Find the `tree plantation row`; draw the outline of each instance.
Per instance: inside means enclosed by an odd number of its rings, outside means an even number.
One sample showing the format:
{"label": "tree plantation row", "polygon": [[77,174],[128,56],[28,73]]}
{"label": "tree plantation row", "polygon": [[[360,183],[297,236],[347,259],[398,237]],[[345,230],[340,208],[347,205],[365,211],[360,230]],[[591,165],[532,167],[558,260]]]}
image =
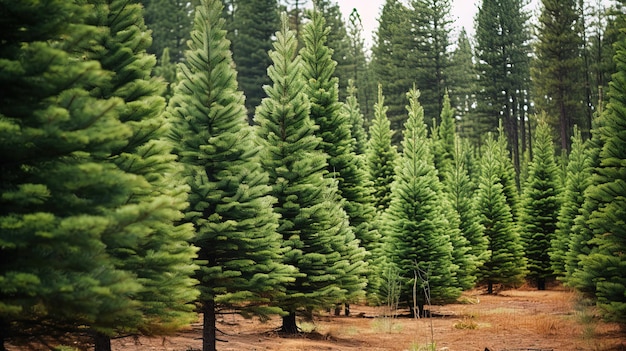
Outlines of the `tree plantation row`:
{"label": "tree plantation row", "polygon": [[429,112],[422,100],[431,101],[417,79],[403,91],[402,123],[395,133],[384,83],[378,84],[371,120],[365,121],[356,78],[341,92],[331,45],[331,30],[322,10],[308,11],[300,24],[284,11],[268,48],[267,83],[255,82],[264,92],[254,105],[237,77],[249,67],[235,62],[233,53],[243,38],[230,41],[228,7],[218,0],[202,0],[195,9],[187,47],[169,85],[161,78],[164,69],[149,52],[152,36],[144,21],[151,8],[130,0],[40,1],[0,1],[2,31],[0,51],[0,350],[30,342],[68,350],[79,339],[97,351],[111,350],[111,338],[132,335],[167,335],[203,317],[203,351],[218,349],[217,316],[226,311],[262,319],[282,315],[281,333],[298,334],[297,315],[309,315],[337,304],[401,302],[422,315],[426,304],[454,302],[463,291],[481,284],[491,293],[496,285],[514,286],[527,281],[541,289],[556,278],[594,299],[605,318],[626,324],[625,195],[626,35],[615,42],[615,68],[605,104],[586,134],[573,124],[568,152],[557,157],[550,111],[533,118],[531,152],[523,153],[517,169],[506,114],[494,113],[497,129],[484,131],[479,144],[462,133],[451,95],[442,88],[441,108]]}

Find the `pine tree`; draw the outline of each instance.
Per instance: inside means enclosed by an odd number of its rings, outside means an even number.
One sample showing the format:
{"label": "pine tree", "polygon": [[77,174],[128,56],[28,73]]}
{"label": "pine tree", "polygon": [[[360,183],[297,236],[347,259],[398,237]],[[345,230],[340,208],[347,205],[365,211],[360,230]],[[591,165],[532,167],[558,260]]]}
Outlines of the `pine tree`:
{"label": "pine tree", "polygon": [[495,132],[498,126],[499,120],[502,120],[506,136],[509,142],[509,149],[516,172],[519,172],[520,164],[519,139],[526,119],[525,112],[530,106],[528,96],[530,76],[529,65],[530,48],[528,44],[530,40],[528,25],[529,14],[524,11],[524,0],[483,0],[476,17],[476,50],[477,68],[479,79],[479,88],[477,92],[477,109],[473,123],[476,135],[486,135],[486,132]]}
{"label": "pine tree", "polygon": [[265,88],[267,96],[256,110],[255,121],[259,126],[257,130],[263,150],[262,165],[269,174],[272,193],[278,200],[274,210],[280,215],[278,231],[282,236],[283,246],[287,249],[284,262],[298,268],[300,274],[296,281],[287,285],[286,296],[276,299],[276,304],[289,313],[283,319],[282,332],[297,333],[296,313],[303,310],[309,313],[316,308],[329,306],[346,298],[346,294],[364,288],[361,277],[365,252],[360,248],[349,225],[349,220],[338,199],[337,186],[334,180],[323,177],[327,169],[326,155],[317,148],[322,139],[315,135],[316,126],[309,116],[310,106],[306,93],[307,89],[306,81],[302,77],[303,64],[300,56],[296,56],[297,44],[295,32],[287,29],[287,17],[283,14],[281,31],[276,34],[274,49],[270,54],[273,64],[267,71],[274,84]]}
{"label": "pine tree", "polygon": [[428,125],[431,119],[436,119],[435,126],[441,123],[439,118],[444,105],[444,96],[448,80],[449,70],[451,65],[449,54],[451,26],[453,22],[451,18],[451,0],[412,0],[410,14],[414,40],[406,44],[413,45],[416,64],[415,81],[421,93],[421,102]]}
{"label": "pine tree", "polygon": [[[154,199],[143,207],[129,200],[140,191],[147,201],[157,190],[151,187],[147,179],[120,168],[112,160],[120,156],[118,151],[126,148],[134,133],[131,124],[119,119],[131,105],[116,96],[101,97],[98,90],[111,84],[112,75],[87,54],[92,52],[95,40],[102,39],[106,31],[91,24],[91,8],[82,4],[59,2],[36,3],[0,4],[11,11],[2,13],[4,26],[2,56],[0,124],[2,132],[0,151],[2,158],[2,197],[0,201],[0,240],[2,244],[0,264],[0,297],[0,349],[8,338],[17,337],[21,330],[51,336],[79,330],[100,333],[119,328],[134,331],[144,325],[147,305],[134,295],[146,293],[146,285],[137,281],[129,266],[121,267],[118,254],[127,249],[136,249],[150,223],[159,229],[176,230],[169,221],[177,216],[176,207],[181,205],[181,197]],[[148,206],[159,213],[155,217],[149,216],[143,221],[136,219]],[[169,211],[155,205],[165,199],[172,203]],[[131,233],[136,233],[122,241],[114,240]]]}
{"label": "pine tree", "polygon": [[[361,110],[365,119],[365,123],[369,126],[373,118],[373,113],[372,108],[374,100],[375,90],[374,82],[370,73],[370,61],[366,55],[366,50],[363,35],[363,27],[360,15],[355,7],[350,14],[347,26],[350,49],[347,53],[348,57],[348,62],[352,65],[348,73],[349,81],[352,80],[357,89],[356,94],[357,99],[360,103]],[[350,98],[350,82],[348,88],[347,97]]]}
{"label": "pine tree", "polygon": [[557,227],[557,218],[560,208],[559,196],[560,192],[560,186],[558,176],[559,171],[554,156],[554,143],[551,135],[552,130],[543,119],[537,126],[535,142],[533,146],[533,158],[529,165],[529,175],[522,194],[520,222],[520,229],[528,265],[528,277],[536,281],[538,290],[546,290],[546,280],[554,276],[551,266],[550,253],[551,243],[554,238]]}
{"label": "pine tree", "polygon": [[195,319],[192,302],[197,298],[196,281],[190,278],[194,269],[192,261],[196,256],[196,249],[187,245],[193,234],[191,226],[175,224],[183,217],[181,210],[186,206],[187,188],[178,178],[170,176],[177,172],[170,146],[165,140],[166,122],[163,115],[164,100],[161,96],[163,86],[150,75],[156,59],[145,52],[151,43],[148,31],[143,21],[140,4],[120,0],[107,2],[96,2],[98,16],[94,17],[94,24],[106,28],[108,33],[99,40],[100,45],[90,55],[101,62],[103,68],[115,73],[108,82],[95,89],[93,93],[103,97],[120,97],[125,101],[124,108],[120,110],[119,119],[131,127],[132,133],[123,147],[114,150],[112,160],[121,170],[145,180],[146,184],[135,187],[126,202],[132,209],[120,215],[122,225],[114,235],[103,236],[103,241],[107,246],[107,251],[118,269],[128,271],[136,277],[142,288],[133,298],[139,302],[143,317],[138,327],[121,322],[129,310],[103,310],[97,320],[92,324],[94,329],[102,331],[96,338],[96,350],[111,350],[108,337],[120,333],[127,333],[135,328],[143,334],[155,334],[170,332],[187,325]]}
{"label": "pine tree", "polygon": [[367,146],[367,135],[364,124],[364,117],[361,111],[359,101],[357,97],[357,88],[353,85],[353,81],[349,81],[347,101],[343,104],[344,113],[348,115],[348,119],[351,127],[350,130],[350,134],[354,139],[352,152],[359,156],[365,157]]}
{"label": "pine tree", "polygon": [[[406,30],[409,26],[408,9],[401,0],[387,0],[381,11],[375,42],[372,51],[372,68],[376,81],[382,85],[387,101],[387,117],[393,130],[400,131],[406,119],[405,108],[406,101],[405,96],[406,92],[410,90],[415,80],[415,73],[414,60],[410,59],[412,38],[410,32]],[[400,145],[401,133],[396,133],[392,141],[394,145]]]}
{"label": "pine tree", "polygon": [[152,32],[153,44],[147,51],[159,57],[163,54],[165,48],[169,48],[171,61],[177,63],[183,60],[190,32],[192,28],[194,4],[198,4],[198,0],[140,0],[144,7],[144,16],[146,24]]}
{"label": "pine tree", "polygon": [[618,70],[611,78],[608,107],[602,116],[602,128],[597,131],[603,143],[599,158],[599,166],[595,168],[597,183],[589,188],[585,195],[597,201],[597,206],[589,216],[588,225],[594,234],[590,244],[594,245],[590,253],[581,259],[582,269],[581,279],[594,286],[593,294],[597,299],[597,303],[607,319],[621,323],[626,323],[626,261],[624,257],[626,232],[623,223],[626,213],[625,193],[623,184],[626,179],[623,165],[626,158],[626,141],[623,134],[623,127],[625,120],[626,103],[623,99],[626,95],[626,37],[615,44],[617,54],[614,59]]}
{"label": "pine tree", "polygon": [[[390,204],[384,216],[384,223],[387,234],[387,254],[391,261],[399,270],[401,276],[405,277],[401,296],[407,299],[412,295],[414,272],[426,272],[432,298],[438,301],[448,301],[456,299],[461,293],[455,278],[458,268],[453,262],[453,247],[449,234],[450,230],[456,230],[446,218],[446,212],[442,203],[444,199],[430,151],[423,111],[418,101],[419,92],[413,88],[408,94],[410,106],[407,106],[409,117],[405,126],[403,142],[403,151],[396,168],[396,176],[393,183]],[[424,290],[424,280],[417,283],[417,301],[413,301],[421,312],[426,301]]]}
{"label": "pine tree", "polygon": [[169,101],[173,94],[173,89],[176,84],[176,77],[177,75],[176,64],[172,62],[169,54],[170,50],[169,48],[165,48],[162,54],[158,65],[154,69],[154,76],[162,78],[166,85],[166,88],[162,94],[166,101]]}
{"label": "pine tree", "polygon": [[454,156],[456,128],[454,116],[454,111],[451,106],[449,96],[446,91],[444,95],[440,118],[440,125],[436,128],[438,136],[431,133],[431,136],[435,142],[433,145],[433,150],[435,166],[439,173],[440,179],[443,179],[443,174],[452,166],[453,154]]}
{"label": "pine tree", "polygon": [[375,113],[375,117],[369,130],[370,137],[367,146],[367,165],[370,175],[370,179],[373,184],[373,194],[375,203],[375,207],[378,213],[382,213],[388,208],[390,199],[391,187],[395,172],[395,163],[398,157],[397,149],[391,144],[393,134],[390,128],[390,122],[386,116],[387,108],[384,102],[384,98],[381,85],[378,85],[378,100],[374,107]]}
{"label": "pine tree", "polygon": [[199,248],[200,268],[197,273],[201,291],[200,302],[204,318],[203,351],[216,350],[216,315],[224,308],[237,311],[245,316],[258,316],[264,318],[281,310],[268,304],[276,297],[284,294],[284,284],[293,280],[293,269],[282,264],[281,238],[277,232],[278,220],[271,207],[276,201],[271,195],[268,174],[261,169],[260,148],[256,145],[254,131],[248,124],[243,94],[239,91],[223,20],[221,16],[222,6],[220,0],[206,0],[197,8],[189,51],[187,51],[185,64],[181,65],[180,81],[167,111],[173,126],[171,138],[176,144],[175,150],[185,168],[183,174],[191,189],[190,205],[186,213],[186,221],[194,224],[196,231],[194,242]]}
{"label": "pine tree", "polygon": [[[562,149],[569,151],[573,125],[577,123],[581,128],[586,125],[586,115],[583,104],[585,83],[582,79],[584,72],[583,60],[581,55],[582,39],[578,26],[581,20],[577,7],[576,0],[542,0],[542,10],[539,18],[538,39],[535,49],[537,56],[533,63],[533,88],[535,92],[535,101],[538,110],[546,112],[548,116],[559,120],[550,120],[550,126],[558,132],[558,141]],[[591,127],[585,126],[585,131]]]}
{"label": "pine tree", "polygon": [[507,203],[500,177],[501,173],[499,167],[501,156],[497,142],[489,135],[483,150],[481,161],[481,171],[478,188],[476,195],[479,214],[479,222],[485,228],[484,233],[488,241],[488,257],[479,271],[479,280],[488,284],[488,293],[493,293],[493,284],[499,283],[504,284],[518,284],[522,282],[525,271],[525,262],[523,248],[519,234],[516,229],[510,207]]}
{"label": "pine tree", "polygon": [[574,127],[574,133],[572,137],[571,151],[568,157],[566,177],[564,189],[561,195],[561,207],[559,212],[556,232],[551,244],[550,256],[552,264],[552,269],[557,276],[564,277],[566,270],[566,257],[570,249],[569,247],[572,236],[572,228],[576,217],[579,213],[584,203],[584,193],[590,182],[591,174],[590,161],[586,146],[583,142],[580,130]]}
{"label": "pine tree", "polygon": [[449,81],[448,85],[451,104],[459,121],[458,129],[461,137],[470,139],[474,145],[479,145],[481,136],[474,131],[474,127],[471,122],[473,113],[475,112],[477,84],[476,71],[473,59],[473,49],[465,29],[461,30],[456,47],[452,53],[450,58]]}
{"label": "pine tree", "polygon": [[272,47],[272,37],[279,27],[279,16],[276,0],[237,0],[230,36],[232,41],[233,57],[238,74],[238,82],[246,97],[245,103],[250,121],[252,120],[254,110],[264,96],[263,86],[271,83],[267,73],[267,68],[271,63],[268,52]]}

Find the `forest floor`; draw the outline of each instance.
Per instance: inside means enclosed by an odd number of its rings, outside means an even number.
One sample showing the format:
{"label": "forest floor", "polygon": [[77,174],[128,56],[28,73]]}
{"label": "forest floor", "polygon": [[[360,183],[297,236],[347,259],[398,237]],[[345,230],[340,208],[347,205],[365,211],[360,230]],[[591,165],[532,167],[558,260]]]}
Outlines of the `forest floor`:
{"label": "forest floor", "polygon": [[[544,292],[528,288],[500,291],[489,296],[479,289],[464,293],[457,304],[430,307],[432,317],[416,319],[410,317],[407,310],[397,311],[397,315],[391,315],[386,307],[351,305],[351,316],[335,316],[330,313],[318,313],[312,321],[300,320],[299,325],[303,332],[299,335],[287,337],[276,332],[281,324],[281,317],[276,317],[263,323],[255,319],[244,319],[235,314],[223,315],[219,318],[220,339],[225,340],[218,343],[218,351],[448,351],[573,351],[578,350],[601,351],[626,351],[626,331],[615,324],[603,322],[598,318],[596,308],[578,294],[560,287],[552,287]],[[112,340],[113,351],[200,351],[202,347],[201,333],[203,325],[199,322],[172,336],[155,338],[143,337],[129,337]],[[9,345],[7,349],[13,351],[26,349]]]}
{"label": "forest floor", "polygon": [[[358,350],[381,351],[420,351],[424,350],[469,351],[523,351],[569,351],[578,350],[611,351],[626,350],[626,332],[617,325],[600,321],[593,306],[589,306],[578,294],[558,287],[551,290],[539,291],[528,288],[501,291],[490,296],[478,290],[465,293],[461,299],[462,303],[431,307],[433,317],[417,319],[408,316],[408,311],[399,311],[399,316],[390,316],[384,307],[351,306],[351,316],[347,317],[323,313],[316,315],[313,321],[299,321],[302,335],[286,337],[275,332],[282,322],[279,317],[263,323],[253,319],[244,319],[235,315],[224,316],[220,321],[219,328],[223,333],[219,338],[227,341],[218,343],[218,351],[354,351]],[[114,339],[113,349],[128,351],[150,350],[159,351],[201,351],[201,324],[197,323],[188,330],[175,335],[162,338]]]}

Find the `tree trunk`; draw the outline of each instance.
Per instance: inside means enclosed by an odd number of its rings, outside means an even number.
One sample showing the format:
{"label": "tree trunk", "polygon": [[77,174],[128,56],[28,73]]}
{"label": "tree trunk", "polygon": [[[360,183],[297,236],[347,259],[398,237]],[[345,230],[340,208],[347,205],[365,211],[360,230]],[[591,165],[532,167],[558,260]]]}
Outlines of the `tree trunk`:
{"label": "tree trunk", "polygon": [[345,303],[345,316],[350,316],[350,305],[349,303]]}
{"label": "tree trunk", "polygon": [[216,336],[216,321],[215,304],[214,300],[206,300],[208,301],[203,301],[202,306],[203,317],[202,350],[205,351],[216,351],[216,345],[217,341]]}
{"label": "tree trunk", "polygon": [[297,334],[298,332],[298,328],[296,322],[296,313],[292,311],[287,315],[282,317],[282,323],[281,332],[289,334]]}
{"label": "tree trunk", "polygon": [[341,303],[337,303],[335,304],[334,315],[336,316],[340,316],[342,307],[342,304]]}
{"label": "tree trunk", "polygon": [[7,351],[6,346],[5,348],[5,343],[10,335],[10,323],[7,321],[0,319],[0,351]]}
{"label": "tree trunk", "polygon": [[537,279],[537,286],[538,290],[542,290],[540,291],[546,290],[546,279],[542,277],[538,278]]}
{"label": "tree trunk", "polygon": [[94,335],[94,351],[111,351],[111,341],[109,336],[105,334],[99,332],[95,332]]}
{"label": "tree trunk", "polygon": [[493,292],[493,283],[492,281],[488,281],[488,285],[487,294],[492,294]]}

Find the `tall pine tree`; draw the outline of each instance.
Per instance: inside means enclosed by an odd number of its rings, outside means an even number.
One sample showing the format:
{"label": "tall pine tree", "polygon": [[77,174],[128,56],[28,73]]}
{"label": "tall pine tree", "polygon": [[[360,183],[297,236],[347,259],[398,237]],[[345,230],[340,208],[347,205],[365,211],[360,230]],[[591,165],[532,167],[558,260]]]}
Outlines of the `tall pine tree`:
{"label": "tall pine tree", "polygon": [[345,299],[347,294],[365,288],[362,278],[365,252],[358,244],[349,225],[349,220],[338,198],[336,181],[324,176],[327,171],[327,155],[317,149],[321,139],[315,135],[316,126],[309,116],[310,106],[306,93],[307,83],[302,76],[303,64],[300,56],[296,56],[297,44],[296,33],[287,28],[287,17],[283,14],[281,31],[276,34],[274,49],[270,54],[274,64],[267,70],[274,84],[266,88],[267,97],[257,109],[254,121],[259,125],[257,130],[263,150],[262,166],[269,173],[272,193],[278,200],[274,210],[280,215],[278,231],[282,236],[284,246],[287,250],[284,262],[297,267],[300,273],[295,282],[287,285],[286,296],[276,299],[275,303],[289,313],[283,319],[282,332],[297,333],[296,313],[302,311],[309,313],[316,308],[325,307]]}
{"label": "tall pine tree", "polygon": [[186,54],[185,64],[181,65],[180,81],[168,109],[173,128],[170,139],[177,144],[175,150],[184,166],[183,175],[191,189],[189,208],[186,212],[186,221],[194,224],[196,231],[194,242],[199,248],[200,268],[197,273],[201,290],[200,303],[204,318],[203,351],[214,351],[216,347],[216,315],[224,308],[237,310],[245,316],[256,315],[266,318],[270,314],[277,313],[281,310],[269,304],[276,297],[284,294],[284,284],[293,281],[293,268],[282,264],[281,236],[277,233],[278,219],[271,206],[277,201],[271,196],[268,174],[262,169],[254,131],[248,124],[243,94],[239,91],[222,17],[222,6],[220,0],[204,0],[197,9],[190,49]]}

